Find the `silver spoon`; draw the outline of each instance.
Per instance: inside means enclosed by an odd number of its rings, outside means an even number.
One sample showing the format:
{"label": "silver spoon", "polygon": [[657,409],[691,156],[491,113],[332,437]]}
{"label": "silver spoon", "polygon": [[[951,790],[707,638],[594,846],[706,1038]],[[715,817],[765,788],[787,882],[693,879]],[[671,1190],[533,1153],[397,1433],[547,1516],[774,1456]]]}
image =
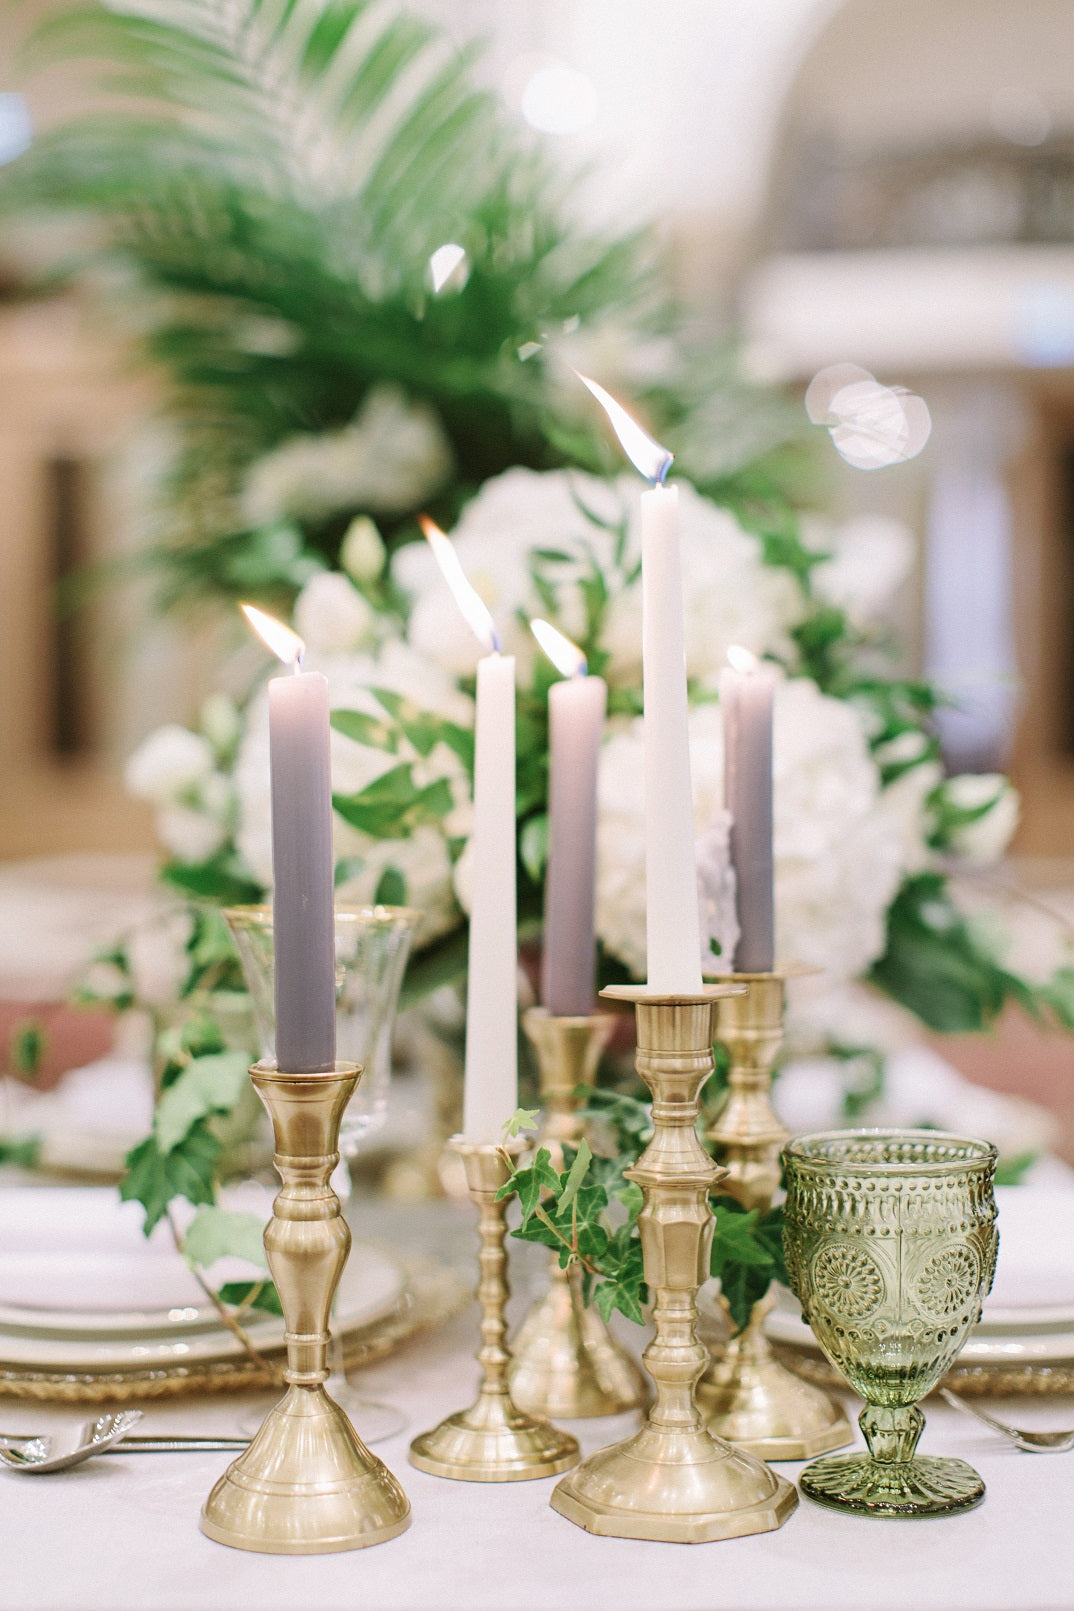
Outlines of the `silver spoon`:
{"label": "silver spoon", "polygon": [[[222,1435],[157,1434],[127,1436],[120,1442],[97,1447],[93,1452],[108,1453],[218,1452],[243,1450],[249,1446],[249,1438]],[[0,1432],[0,1450],[30,1452],[30,1456],[36,1463],[50,1452],[53,1440],[48,1434],[33,1434],[15,1435]],[[95,1422],[89,1422],[80,1433],[80,1442],[92,1441]]]}
{"label": "silver spoon", "polygon": [[1028,1452],[1063,1452],[1074,1448],[1074,1430],[1068,1431],[1039,1432],[1016,1428],[996,1419],[977,1408],[946,1387],[940,1387],[937,1392],[951,1406],[980,1421],[1012,1441],[1019,1448]]}
{"label": "silver spoon", "polygon": [[73,1468],[118,1443],[143,1419],[143,1412],[135,1409],[100,1415],[82,1429],[81,1440],[74,1450],[62,1455],[51,1456],[51,1439],[44,1436],[22,1440],[17,1446],[14,1442],[0,1449],[0,1464],[11,1470],[25,1474],[45,1474]]}

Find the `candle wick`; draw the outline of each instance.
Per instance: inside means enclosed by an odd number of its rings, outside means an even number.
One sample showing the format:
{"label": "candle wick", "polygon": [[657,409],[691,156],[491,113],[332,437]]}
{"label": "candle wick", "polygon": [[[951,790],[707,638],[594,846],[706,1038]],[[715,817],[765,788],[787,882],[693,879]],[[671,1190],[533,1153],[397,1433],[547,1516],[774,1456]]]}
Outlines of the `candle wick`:
{"label": "candle wick", "polygon": [[502,654],[502,641],[498,632],[494,627],[490,627],[490,637],[492,648],[492,652],[497,655]]}
{"label": "candle wick", "polygon": [[292,661],[292,674],[297,675],[301,674],[304,655],[304,648],[297,650]]}

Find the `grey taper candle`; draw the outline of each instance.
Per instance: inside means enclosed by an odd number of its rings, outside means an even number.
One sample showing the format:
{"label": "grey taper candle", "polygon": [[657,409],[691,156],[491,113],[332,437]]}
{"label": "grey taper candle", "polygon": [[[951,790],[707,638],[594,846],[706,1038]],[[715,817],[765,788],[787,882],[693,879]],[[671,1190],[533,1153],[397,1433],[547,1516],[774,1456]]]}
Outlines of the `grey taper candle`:
{"label": "grey taper candle", "polygon": [[549,689],[549,859],[546,877],[544,948],[542,963],[542,998],[548,1013],[558,1016],[586,1016],[594,1009],[596,954],[594,921],[598,767],[607,693],[603,679],[577,674]]}
{"label": "grey taper candle", "polygon": [[298,672],[273,678],[269,684],[270,752],[274,884],[273,917],[275,980],[276,1061],[279,1068],[296,1074],[333,1068],[335,1060],[335,983],[332,822],[328,681],[318,672]]}
{"label": "grey taper candle", "polygon": [[740,936],[733,961],[736,973],[770,972],[774,965],[773,786],[772,736],[774,677],[770,669],[739,650],[740,661],[720,675],[720,701],[723,714],[725,803],[731,817],[730,852],[736,879],[736,899]]}

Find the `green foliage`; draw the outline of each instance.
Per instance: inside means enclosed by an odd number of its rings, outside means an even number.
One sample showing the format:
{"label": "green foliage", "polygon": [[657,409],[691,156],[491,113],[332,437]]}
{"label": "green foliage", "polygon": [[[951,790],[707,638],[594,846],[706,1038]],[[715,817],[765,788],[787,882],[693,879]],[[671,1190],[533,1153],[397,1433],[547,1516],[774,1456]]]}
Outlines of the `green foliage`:
{"label": "green foliage", "polygon": [[241,1310],[254,1309],[279,1317],[283,1315],[282,1303],[274,1283],[270,1280],[244,1282],[240,1281],[223,1283],[217,1292],[217,1296],[225,1303]]}
{"label": "green foliage", "polygon": [[[637,1323],[642,1323],[642,1305],[647,1301],[636,1222],[633,1187],[613,1170],[619,1186],[611,1191],[595,1178],[597,1162],[584,1139],[576,1150],[564,1148],[565,1170],[556,1171],[547,1148],[540,1148],[531,1163],[516,1171],[498,1194],[501,1199],[517,1193],[524,1217],[514,1236],[545,1245],[557,1253],[562,1269],[577,1263],[583,1271],[583,1288],[588,1302],[591,1295],[606,1320],[615,1308]],[[620,1210],[618,1225],[608,1213],[611,1202],[617,1198]],[[633,1209],[624,1212],[624,1196]]]}
{"label": "green foliage", "polygon": [[196,864],[175,860],[166,861],[157,871],[161,880],[187,897],[217,902],[222,905],[253,904],[263,897],[263,887],[252,879],[234,850],[226,849],[205,862]]}
{"label": "green foliage", "polygon": [[214,1171],[221,1144],[211,1132],[205,1119],[198,1119],[180,1142],[168,1151],[161,1150],[154,1133],[137,1145],[126,1157],[126,1174],[120,1186],[121,1199],[141,1202],[145,1211],[143,1230],[147,1237],[167,1211],[169,1204],[178,1196],[195,1205],[210,1204],[215,1201]]}
{"label": "green foliage", "polygon": [[182,1143],[196,1124],[210,1116],[231,1113],[245,1087],[249,1062],[247,1053],[240,1051],[223,1051],[191,1058],[170,1084],[162,1091],[155,1110],[153,1133],[161,1154],[169,1154]]}
{"label": "green foliage", "polygon": [[1000,965],[953,903],[944,875],[927,870],[906,880],[888,911],[886,950],[871,970],[870,979],[936,1031],[954,1033],[980,1031],[989,1026],[1010,1000],[1037,1014],[1041,1005],[1025,983]]}
{"label": "green foliage", "polygon": [[762,1214],[756,1209],[746,1210],[733,1198],[717,1196],[712,1204],[716,1225],[711,1250],[710,1274],[719,1281],[735,1330],[740,1332],[748,1323],[753,1306],[765,1295],[772,1280],[788,1283],[782,1248],[782,1208],[773,1208]]}
{"label": "green foliage", "polygon": [[189,1263],[206,1270],[224,1256],[236,1256],[244,1259],[256,1266],[267,1270],[263,1239],[265,1226],[261,1218],[253,1214],[223,1209],[215,1205],[207,1205],[200,1209],[183,1235],[183,1252]]}
{"label": "green foliage", "polygon": [[443,777],[425,786],[415,783],[412,764],[403,763],[382,774],[361,790],[351,795],[333,794],[333,807],[347,823],[374,838],[391,839],[407,838],[419,827],[439,824],[454,805],[450,784]]}
{"label": "green foliage", "polygon": [[33,1019],[16,1024],[10,1033],[9,1044],[9,1066],[11,1070],[25,1080],[32,1081],[39,1072],[47,1047],[47,1038],[44,1026],[39,1020]]}
{"label": "green foliage", "polygon": [[538,1127],[540,1109],[531,1110],[519,1108],[503,1126],[505,1139],[516,1139],[522,1132],[535,1131]]}
{"label": "green foliage", "polygon": [[40,1162],[42,1147],[42,1139],[38,1134],[24,1137],[0,1137],[0,1165],[6,1164],[21,1168],[32,1169],[36,1168]]}

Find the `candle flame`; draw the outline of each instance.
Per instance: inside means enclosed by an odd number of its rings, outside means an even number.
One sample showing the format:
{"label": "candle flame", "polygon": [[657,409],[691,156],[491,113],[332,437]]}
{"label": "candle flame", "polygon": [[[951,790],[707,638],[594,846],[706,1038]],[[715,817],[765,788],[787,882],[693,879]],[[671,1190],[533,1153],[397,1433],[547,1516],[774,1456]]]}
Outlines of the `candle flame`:
{"label": "candle flame", "polygon": [[733,669],[740,673],[746,674],[755,671],[760,663],[757,656],[746,647],[734,644],[727,648],[727,659]]}
{"label": "candle flame", "polygon": [[597,382],[575,371],[578,377],[603,408],[621,445],[635,468],[654,485],[662,484],[673,461],[673,454],[649,436],[616,400]]}
{"label": "candle flame", "polygon": [[242,603],[241,608],[250,624],[270,650],[284,663],[292,665],[297,671],[305,651],[305,644],[302,638],[284,624],[253,606]]}
{"label": "candle flame", "polygon": [[471,629],[480,642],[494,653],[500,653],[500,641],[490,612],[466,576],[453,545],[448,538],[428,517],[421,515],[419,521],[458,606]]}
{"label": "candle flame", "polygon": [[543,650],[556,668],[566,677],[584,676],[587,671],[587,661],[584,652],[568,638],[545,620],[538,618],[530,621],[531,630]]}

